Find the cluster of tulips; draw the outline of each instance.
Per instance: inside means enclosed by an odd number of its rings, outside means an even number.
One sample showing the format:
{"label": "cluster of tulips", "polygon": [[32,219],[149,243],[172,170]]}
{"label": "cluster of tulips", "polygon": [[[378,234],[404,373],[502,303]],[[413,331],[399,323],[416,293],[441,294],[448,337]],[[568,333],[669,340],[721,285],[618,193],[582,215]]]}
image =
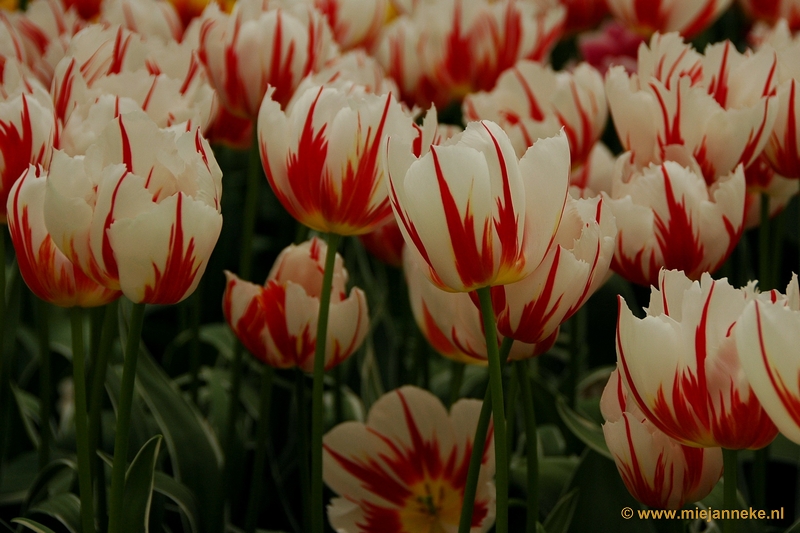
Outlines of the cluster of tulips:
{"label": "cluster of tulips", "polygon": [[[546,495],[540,468],[548,433],[535,421],[546,379],[537,362],[572,347],[559,413],[576,438],[615,463],[622,483],[642,505],[671,510],[702,500],[721,485],[725,510],[739,508],[736,450],[764,450],[779,434],[800,445],[800,292],[797,275],[782,267],[798,249],[797,224],[785,239],[781,223],[800,186],[800,62],[800,2],[743,0],[434,0],[32,0],[0,11],[0,214],[9,229],[0,242],[0,489],[13,458],[7,451],[10,403],[24,398],[13,361],[25,319],[6,282],[18,274],[43,304],[70,308],[75,471],[72,519],[52,506],[37,509],[71,531],[148,531],[153,490],[188,495],[204,510],[178,504],[186,531],[247,531],[279,528],[260,509],[267,477],[282,491],[271,422],[273,384],[300,375],[295,400],[300,446],[286,453],[299,472],[299,531],[391,532],[569,531],[582,494]],[[170,469],[159,460],[160,436],[130,451],[132,423],[144,397],[164,434],[169,425],[148,391],[154,370],[139,368],[146,311],[190,298],[205,277],[225,275],[224,293],[213,296],[232,335],[221,364],[226,370],[224,423],[206,436],[216,461],[208,472],[186,473],[169,438]],[[358,351],[381,352],[370,287],[353,287],[340,248],[369,250],[357,270],[384,263],[403,271],[390,291],[432,349],[450,360],[450,410],[436,394],[409,381],[345,416],[341,370]],[[627,289],[610,315],[616,314],[616,368],[601,368],[595,416],[575,406],[586,346],[584,304],[613,278]],[[43,381],[37,421],[41,472],[11,517],[21,529],[52,531],[30,508],[51,488],[51,383]],[[299,224],[294,244],[282,243],[271,268],[257,268],[260,201],[267,195]],[[236,503],[191,496],[204,474],[230,491],[244,440],[252,443],[252,482],[245,520],[230,517]],[[223,218],[241,220],[238,266],[207,270],[223,229]],[[222,199],[233,151],[249,152],[241,204],[226,213]],[[196,361],[190,390],[180,391],[172,380],[164,393],[191,416],[215,418],[198,407]],[[752,271],[746,230],[757,228],[759,279],[734,288],[733,276]],[[101,306],[106,314],[85,358],[83,308]],[[104,456],[101,424],[107,386],[115,411],[113,448]],[[243,385],[256,368],[263,372],[258,401],[243,413]],[[480,368],[480,389],[462,395],[465,365]],[[45,316],[38,372],[50,372]],[[649,307],[641,308],[630,285],[651,289]],[[741,32],[715,39],[722,15]],[[109,365],[118,336],[123,358],[121,374]],[[557,71],[549,59],[554,48],[571,56]],[[514,499],[522,491],[522,519],[515,517]],[[252,279],[254,271],[270,270],[265,283]],[[522,405],[522,428],[516,428],[515,405]],[[767,507],[762,486],[751,499]],[[337,406],[329,424],[326,395]],[[354,381],[370,380],[365,364]],[[515,430],[525,437],[515,454]]]}

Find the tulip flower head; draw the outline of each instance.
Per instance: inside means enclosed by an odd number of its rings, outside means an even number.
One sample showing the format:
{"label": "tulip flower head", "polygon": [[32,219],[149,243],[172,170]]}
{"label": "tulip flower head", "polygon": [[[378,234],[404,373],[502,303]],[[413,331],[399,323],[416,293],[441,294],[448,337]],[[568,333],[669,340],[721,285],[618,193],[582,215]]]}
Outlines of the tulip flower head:
{"label": "tulip flower head", "polygon": [[286,112],[267,94],[259,113],[258,128],[261,157],[267,178],[275,194],[289,213],[302,223],[320,232],[353,235],[366,233],[386,222],[392,214],[384,181],[384,169],[380,151],[388,135],[412,140],[416,133],[412,120],[390,94],[381,96],[332,87],[311,87],[298,97]]}
{"label": "tulip flower head", "polygon": [[614,370],[604,390],[600,404],[601,411],[605,420],[603,431],[609,450],[612,454],[621,478],[634,498],[648,506],[660,509],[680,509],[685,504],[701,500],[709,494],[721,477],[723,470],[722,452],[720,448],[701,448],[684,445],[667,436],[649,421],[629,398],[629,394],[623,385],[618,370]]}
{"label": "tulip flower head", "polygon": [[[328,511],[329,522],[336,531],[350,533],[384,532],[389,533],[406,533],[455,531],[458,527],[473,441],[481,407],[480,400],[462,399],[456,402],[448,413],[438,398],[429,392],[412,386],[405,386],[384,395],[374,403],[365,422],[346,422],[337,426],[324,436],[323,477],[328,486],[339,495],[331,501]],[[470,533],[485,533],[494,524],[494,442],[491,424],[483,451],[471,524]]]}
{"label": "tulip flower head", "polygon": [[678,32],[687,38],[692,38],[711,25],[731,4],[733,0],[607,0],[609,9],[614,17],[630,28],[647,35],[657,32]]}
{"label": "tulip flower head", "polygon": [[465,131],[449,139],[418,158],[401,142],[391,138],[386,148],[391,202],[397,219],[409,247],[426,268],[427,275],[435,285],[447,290],[468,292],[481,287],[510,283],[521,280],[539,265],[553,242],[566,200],[570,166],[568,142],[565,134],[537,141],[519,161],[508,137],[497,124],[487,121],[470,123]]}
{"label": "tulip flower head", "polygon": [[703,273],[717,271],[732,252],[742,235],[745,203],[745,181],[742,167],[708,186],[696,161],[685,153],[676,158],[684,161],[666,161],[658,165],[652,164],[640,170],[631,162],[632,154],[626,153],[619,157],[612,175],[611,195],[605,195],[617,219],[618,235],[612,268],[628,280],[645,286],[658,284],[659,268],[683,270],[690,279],[699,279]]}
{"label": "tulip flower head", "polygon": [[730,41],[709,45],[702,56],[674,34],[654,34],[648,46],[639,47],[638,72],[629,76],[622,66],[610,69],[606,77],[606,92],[610,110],[618,136],[624,148],[632,152],[634,163],[641,167],[675,158],[670,155],[673,146],[679,146],[688,151],[698,163],[708,184],[733,171],[740,162],[746,167],[756,159],[767,143],[777,113],[776,82],[777,56],[767,48],[755,53],[740,54]]}
{"label": "tulip flower head", "polygon": [[755,394],[782,434],[794,442],[800,442],[800,380],[800,360],[797,348],[800,341],[800,290],[796,273],[787,288],[785,299],[759,300],[748,303],[737,324],[735,338],[740,361]]}
{"label": "tulip flower head", "polygon": [[221,171],[207,142],[198,130],[182,131],[159,129],[146,114],[140,111],[119,116],[107,126],[97,142],[89,147],[85,156],[71,157],[57,150],[50,167],[45,198],[45,223],[57,247],[75,264],[94,280],[111,289],[119,289],[134,302],[168,304],[176,303],[190,295],[199,282],[221,230],[222,218],[220,211]]}
{"label": "tulip flower head", "polygon": [[[429,344],[442,356],[461,363],[484,365],[488,364],[487,346],[480,312],[468,293],[444,291],[432,284],[425,274],[422,265],[415,261],[411,252],[406,249],[403,254],[403,268],[408,286],[410,304],[415,321]],[[558,324],[548,337],[539,339],[537,344],[529,344],[525,342],[513,342],[508,360],[521,360],[540,355],[552,347],[558,335]],[[503,341],[502,335],[498,334],[498,345]]]}
{"label": "tulip flower head", "polygon": [[781,19],[785,20],[791,30],[794,31],[800,30],[800,2],[797,0],[772,0],[768,1],[760,0],[739,0],[739,3],[743,8],[746,14],[753,19],[761,20],[773,25],[779,23]]}
{"label": "tulip flower head", "polygon": [[358,47],[368,48],[377,36],[382,28],[386,19],[390,0],[305,0],[317,7],[325,16],[333,32],[335,39],[344,50],[349,50]]}
{"label": "tulip flower head", "polygon": [[585,302],[605,281],[614,251],[616,228],[613,215],[600,197],[589,200],[575,200],[569,197],[553,245],[540,265],[528,276],[519,282],[492,287],[492,301],[499,331],[504,335],[526,343],[541,343],[556,333],[560,325],[576,312]]}
{"label": "tulip flower head", "polygon": [[234,114],[255,120],[268,86],[274,87],[273,99],[285,106],[302,78],[320,67],[336,53],[336,47],[329,28],[322,15],[306,3],[287,0],[238,0],[230,14],[222,13],[215,3],[204,10],[200,39],[199,55],[224,106]]}
{"label": "tulip flower head", "polygon": [[[313,370],[318,315],[327,245],[316,237],[298,246],[292,245],[282,251],[272,268],[263,287],[240,279],[230,272],[226,272],[227,283],[223,301],[223,310],[228,324],[244,345],[258,360],[277,368],[298,367],[309,373]],[[341,257],[337,254],[334,267],[324,369],[330,369],[349,357],[362,344],[368,329],[368,312],[365,294],[361,289],[354,288],[348,297],[346,286],[348,276]]]}
{"label": "tulip flower head", "polygon": [[770,443],[777,434],[777,429],[757,398],[740,363],[735,340],[737,322],[749,300],[769,300],[775,297],[774,293],[757,294],[752,285],[742,289],[733,289],[725,279],[715,280],[705,273],[699,282],[690,280],[680,271],[662,270],[657,288],[652,288],[650,303],[644,319],[638,319],[630,312],[624,299],[620,296],[617,332],[617,353],[620,376],[633,401],[651,423],[672,438],[690,446],[736,449],[759,449]]}
{"label": "tulip flower head", "polygon": [[581,63],[571,72],[564,71],[556,73],[548,66],[530,61],[520,61],[515,66],[501,74],[496,85],[490,92],[469,94],[464,98],[463,108],[465,120],[487,119],[497,122],[509,134],[518,156],[522,156],[535,140],[556,135],[563,126],[569,141],[572,164],[577,166],[585,162],[605,128],[607,116],[606,101],[602,75],[587,63]]}
{"label": "tulip flower head", "polygon": [[103,305],[119,297],[121,292],[104,287],[87,277],[80,268],[75,267],[55,245],[45,226],[44,215],[44,201],[46,189],[47,172],[40,166],[36,167],[30,166],[14,184],[8,198],[8,219],[9,231],[15,250],[20,273],[31,291],[44,301],[63,307],[91,307]]}

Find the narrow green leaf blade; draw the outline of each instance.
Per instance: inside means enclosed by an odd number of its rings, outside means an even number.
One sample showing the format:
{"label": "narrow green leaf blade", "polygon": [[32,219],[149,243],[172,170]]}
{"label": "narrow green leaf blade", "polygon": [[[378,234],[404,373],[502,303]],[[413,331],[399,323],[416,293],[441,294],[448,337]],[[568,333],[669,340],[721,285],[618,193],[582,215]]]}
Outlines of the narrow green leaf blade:
{"label": "narrow green leaf blade", "polygon": [[25,518],[16,518],[12,520],[12,523],[16,523],[21,525],[37,533],[54,533],[54,531],[47,527],[33,520]]}
{"label": "narrow green leaf blade", "polygon": [[606,444],[603,432],[601,426],[595,422],[582,416],[569,407],[566,403],[563,398],[559,398],[556,406],[561,419],[571,432],[590,448],[607,458],[613,460],[613,458]]}
{"label": "narrow green leaf blade", "polygon": [[157,435],[146,442],[137,454],[127,471],[125,484],[123,508],[122,533],[147,533],[150,507],[152,499],[156,462],[163,436]]}
{"label": "narrow green leaf blade", "polygon": [[60,522],[72,533],[78,533],[81,531],[80,510],[80,500],[74,493],[62,493],[53,496],[46,500],[37,504],[30,509],[29,514],[40,513],[52,517]]}

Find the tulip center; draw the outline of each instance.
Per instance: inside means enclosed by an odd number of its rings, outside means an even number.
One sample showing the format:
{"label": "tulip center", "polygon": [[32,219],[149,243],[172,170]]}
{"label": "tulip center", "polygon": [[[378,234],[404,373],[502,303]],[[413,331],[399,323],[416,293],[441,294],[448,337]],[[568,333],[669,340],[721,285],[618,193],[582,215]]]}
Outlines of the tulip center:
{"label": "tulip center", "polygon": [[411,486],[411,494],[407,499],[403,508],[400,512],[404,531],[426,533],[446,533],[445,525],[457,525],[459,521],[461,508],[461,494],[448,480],[440,479],[426,479]]}

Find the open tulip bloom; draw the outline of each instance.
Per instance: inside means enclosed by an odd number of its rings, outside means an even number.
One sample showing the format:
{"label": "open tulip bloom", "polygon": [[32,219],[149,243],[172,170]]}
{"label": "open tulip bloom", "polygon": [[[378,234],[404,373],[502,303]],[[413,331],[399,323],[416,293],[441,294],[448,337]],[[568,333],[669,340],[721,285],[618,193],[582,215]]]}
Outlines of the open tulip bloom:
{"label": "open tulip bloom", "polygon": [[121,290],[133,302],[171,304],[179,302],[192,293],[198,284],[221,230],[222,218],[220,211],[221,173],[208,144],[198,130],[181,132],[159,129],[145,114],[139,112],[119,116],[107,126],[97,142],[87,150],[87,155],[71,157],[57,150],[50,167],[45,198],[45,222],[56,246],[91,278],[110,289]]}
{"label": "open tulip bloom", "polygon": [[658,509],[680,509],[686,503],[690,503],[706,498],[719,480],[723,470],[723,456],[720,448],[699,448],[682,444],[668,436],[651,423],[631,400],[619,376],[619,371],[615,369],[608,381],[601,398],[600,406],[605,422],[603,426],[604,437],[622,479],[631,494],[642,503]]}
{"label": "open tulip bloom", "polygon": [[742,366],[757,397],[782,434],[794,442],[800,442],[800,360],[797,353],[800,342],[800,291],[795,273],[787,289],[785,299],[759,300],[748,303],[736,326],[736,344]]}
{"label": "open tulip bloom", "polygon": [[732,0],[655,0],[644,2],[637,0],[607,0],[609,9],[615,18],[621,21],[630,28],[646,34],[654,32],[668,32],[675,31],[689,38],[696,36],[713,23],[732,2]]}
{"label": "open tulip bloom", "polygon": [[734,333],[743,310],[750,300],[769,300],[776,297],[775,293],[756,293],[752,285],[742,289],[733,289],[725,279],[715,280],[705,273],[699,282],[692,281],[679,271],[661,270],[658,287],[652,288],[651,298],[645,319],[634,318],[623,298],[619,297],[619,314],[617,332],[617,355],[621,378],[632,399],[651,423],[672,438],[690,446],[721,447],[734,450],[763,448],[774,439],[777,429],[757,398],[739,361]]}
{"label": "open tulip bloom", "polygon": [[[455,403],[448,414],[441,402],[430,392],[411,386],[406,386],[383,395],[371,408],[366,423],[346,422],[335,427],[324,436],[324,481],[340,496],[333,499],[328,509],[329,521],[336,531],[350,533],[410,533],[456,531],[459,522],[469,462],[481,405],[479,400],[462,399]],[[469,532],[485,533],[494,523],[494,485],[491,480],[494,470],[494,444],[490,428],[483,450],[477,492]]]}

